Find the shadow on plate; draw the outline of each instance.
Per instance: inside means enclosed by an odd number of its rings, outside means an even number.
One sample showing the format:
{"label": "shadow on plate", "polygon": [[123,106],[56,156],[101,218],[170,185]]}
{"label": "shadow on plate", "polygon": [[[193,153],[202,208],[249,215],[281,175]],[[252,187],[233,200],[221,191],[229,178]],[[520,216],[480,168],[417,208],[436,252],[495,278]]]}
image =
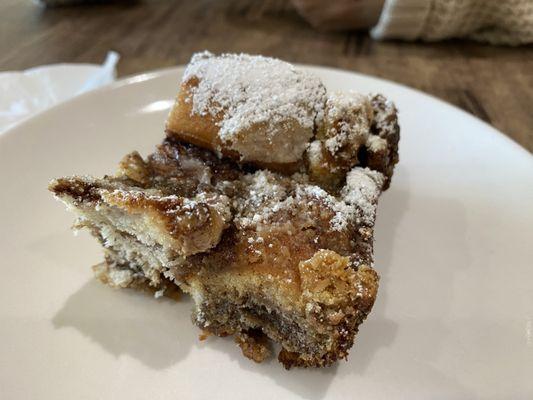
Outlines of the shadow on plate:
{"label": "shadow on plate", "polygon": [[63,307],[54,317],[52,321],[55,328],[72,327],[101,346],[108,352],[118,357],[126,354],[155,369],[163,369],[175,364],[185,357],[198,337],[198,330],[191,326],[190,317],[191,301],[185,296],[177,302],[166,298],[156,299],[149,295],[128,290],[114,290],[95,280],[91,280],[69,298]]}

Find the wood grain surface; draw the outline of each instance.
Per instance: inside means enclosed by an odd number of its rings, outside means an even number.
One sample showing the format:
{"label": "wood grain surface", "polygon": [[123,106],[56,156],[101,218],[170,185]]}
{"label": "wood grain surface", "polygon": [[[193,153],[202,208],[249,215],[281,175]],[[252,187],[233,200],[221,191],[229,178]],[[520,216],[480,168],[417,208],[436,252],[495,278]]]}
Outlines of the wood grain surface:
{"label": "wood grain surface", "polygon": [[298,15],[287,0],[191,0],[187,1],[165,0],[122,1],[104,4],[51,8],[40,7],[29,0],[0,0],[0,70],[18,70],[49,63],[78,62],[101,63],[109,49],[117,51],[122,57],[118,67],[119,76],[186,63],[193,52],[206,49],[216,52],[240,52],[259,53],[284,59],[293,62],[332,66],[385,78],[423,90],[456,105],[498,128],[529,150],[533,152],[533,46],[516,47],[498,47],[462,41],[432,43],[375,42],[364,32],[340,33],[324,33],[313,30]]}

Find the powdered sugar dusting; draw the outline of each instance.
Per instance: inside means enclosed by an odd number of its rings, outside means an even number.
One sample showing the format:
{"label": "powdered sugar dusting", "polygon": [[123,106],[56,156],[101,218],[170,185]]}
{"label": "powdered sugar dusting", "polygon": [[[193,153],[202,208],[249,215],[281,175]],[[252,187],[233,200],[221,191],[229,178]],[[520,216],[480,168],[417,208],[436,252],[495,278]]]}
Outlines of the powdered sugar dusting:
{"label": "powdered sugar dusting", "polygon": [[246,186],[244,194],[239,199],[234,201],[236,213],[234,220],[237,225],[243,228],[253,228],[258,229],[264,223],[272,224],[272,216],[281,211],[294,217],[304,218],[307,210],[317,207],[324,209],[320,217],[331,215],[330,222],[330,228],[337,231],[343,231],[357,224],[372,226],[374,221],[377,200],[384,182],[384,177],[381,173],[364,168],[357,167],[348,173],[346,184],[339,196],[334,196],[318,186],[308,183],[306,179],[297,180],[295,176],[290,179],[265,170],[261,170],[243,177],[242,181]]}
{"label": "powdered sugar dusting", "polygon": [[322,159],[322,145],[321,141],[317,140],[316,140],[309,143],[307,151],[307,156],[310,163],[317,166],[322,164],[323,160]]}
{"label": "powdered sugar dusting", "polygon": [[377,200],[380,194],[385,181],[384,175],[379,172],[371,170],[367,168],[360,168],[358,167],[353,169],[347,174],[345,187],[341,190],[341,196],[345,204],[354,207],[358,212],[359,222],[368,225],[373,225],[375,218]]}
{"label": "powdered sugar dusting", "polygon": [[267,221],[271,214],[289,206],[294,199],[288,197],[288,187],[282,183],[287,179],[280,179],[280,176],[267,170],[260,170],[252,174],[248,174],[242,177],[241,181],[244,185],[243,194],[239,198],[235,199],[233,205],[236,211],[236,215],[234,221],[243,227],[257,226]]}
{"label": "powdered sugar dusting", "polygon": [[199,81],[197,86],[191,88],[192,112],[199,115],[224,116],[219,123],[219,136],[223,143],[231,145],[240,139],[236,136],[249,128],[259,125],[266,127],[265,133],[266,137],[257,140],[275,140],[276,135],[287,136],[286,124],[295,121],[304,130],[302,139],[297,143],[293,143],[290,150],[296,154],[290,156],[301,156],[316,124],[324,119],[325,88],[318,78],[283,61],[267,57],[242,54],[224,54],[218,57],[208,52],[194,54],[184,74],[183,83],[195,78]]}
{"label": "powdered sugar dusting", "polygon": [[355,209],[347,204],[342,200],[331,195],[320,187],[313,185],[299,185],[296,191],[296,197],[298,201],[303,201],[310,198],[321,203],[323,207],[330,209],[333,213],[333,216],[330,221],[331,230],[342,231],[348,228],[350,222],[354,221],[357,213]]}
{"label": "powdered sugar dusting", "polygon": [[370,132],[370,122],[372,119],[372,110],[368,96],[352,91],[347,92],[339,92],[330,94],[326,104],[326,135],[328,138],[325,142],[326,149],[334,156],[342,147],[348,144],[361,144],[365,142]]}
{"label": "powdered sugar dusting", "polygon": [[377,152],[382,151],[386,149],[388,144],[386,140],[386,139],[380,137],[375,135],[372,135],[368,137],[366,144],[367,148],[372,152]]}
{"label": "powdered sugar dusting", "polygon": [[[306,195],[320,199],[324,205],[334,211],[334,215],[330,222],[332,229],[339,231],[346,230],[351,223],[372,226],[374,222],[376,209],[376,204],[385,180],[384,176],[381,173],[365,168],[356,167],[347,174],[347,179],[346,184],[341,192],[340,197],[334,197],[318,186],[308,185],[300,185],[297,191]],[[297,195],[297,200],[301,200],[301,196]]]}

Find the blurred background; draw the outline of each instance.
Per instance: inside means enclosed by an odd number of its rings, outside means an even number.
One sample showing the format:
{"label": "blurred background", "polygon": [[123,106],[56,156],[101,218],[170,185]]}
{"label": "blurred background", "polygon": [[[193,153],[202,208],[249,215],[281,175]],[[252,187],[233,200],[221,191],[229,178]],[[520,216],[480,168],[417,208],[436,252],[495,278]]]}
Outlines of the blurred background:
{"label": "blurred background", "polygon": [[215,52],[243,52],[277,57],[292,62],[336,67],[388,79],[420,89],[456,105],[498,128],[528,149],[533,152],[533,23],[533,0],[480,1],[426,0],[340,0],[327,2],[320,0],[147,0],[97,1],[90,4],[81,0],[0,0],[0,71],[21,70],[49,63],[102,63],[110,49],[121,55],[117,68],[119,77],[187,63],[192,53],[206,49]]}

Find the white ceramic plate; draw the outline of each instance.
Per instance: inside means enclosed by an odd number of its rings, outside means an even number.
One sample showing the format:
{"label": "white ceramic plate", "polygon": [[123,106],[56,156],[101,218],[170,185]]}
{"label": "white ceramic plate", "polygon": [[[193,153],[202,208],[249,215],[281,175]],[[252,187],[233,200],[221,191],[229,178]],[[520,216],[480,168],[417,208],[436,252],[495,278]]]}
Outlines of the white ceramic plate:
{"label": "white ceramic plate", "polygon": [[190,300],[177,303],[128,291],[114,291],[94,281],[89,267],[103,258],[98,245],[85,233],[75,239],[68,228],[73,218],[45,189],[50,178],[73,174],[103,174],[112,172],[121,156],[136,148],[146,155],[163,137],[163,124],[182,70],[176,69],[134,77],[61,104],[0,136],[0,399],[198,399],[351,398],[372,399],[533,398],[533,156],[510,140],[476,118],[431,97],[392,83],[360,75],[323,68],[309,68],[321,76],[329,89],[353,89],[383,93],[395,101],[401,111],[401,158],[391,187],[380,200],[376,233],[376,267],[381,275],[380,291],[373,311],[362,327],[348,361],[324,370],[285,370],[276,360],[259,365],[243,358],[231,339],[213,338],[199,343],[197,329],[189,322]]}

